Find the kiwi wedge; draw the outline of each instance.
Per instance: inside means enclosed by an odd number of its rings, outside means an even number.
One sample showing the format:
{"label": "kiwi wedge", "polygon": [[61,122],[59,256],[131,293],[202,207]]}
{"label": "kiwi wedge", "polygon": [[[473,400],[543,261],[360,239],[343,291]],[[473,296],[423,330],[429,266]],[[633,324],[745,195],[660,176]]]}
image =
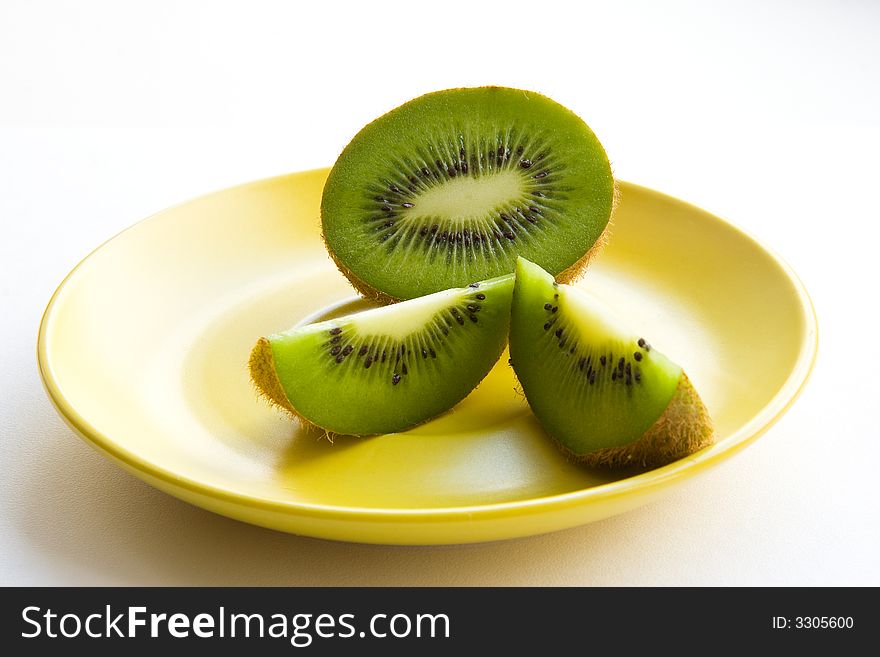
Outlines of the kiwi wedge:
{"label": "kiwi wedge", "polygon": [[630,330],[588,292],[555,282],[553,277],[537,265],[521,258],[517,264],[510,333],[510,360],[532,410],[545,429],[570,456],[594,465],[648,467],[665,465],[712,443],[714,434],[708,412],[682,368],[655,349],[642,337]]}
{"label": "kiwi wedge", "polygon": [[603,243],[617,194],[607,154],[590,128],[573,112],[537,93],[501,87],[448,89],[425,95],[400,106],[361,129],[339,157],[326,180],[321,206],[323,237],[334,262],[360,292],[382,303],[411,298],[514,272],[517,255],[525,256],[564,281],[571,279],[585,266]]}
{"label": "kiwi wedge", "polygon": [[474,389],[495,364],[506,345],[514,280],[512,274],[457,289],[450,289],[416,299],[300,327],[260,339],[252,351],[249,363],[252,380],[268,400],[308,423],[335,434],[370,435],[404,431],[448,410]]}

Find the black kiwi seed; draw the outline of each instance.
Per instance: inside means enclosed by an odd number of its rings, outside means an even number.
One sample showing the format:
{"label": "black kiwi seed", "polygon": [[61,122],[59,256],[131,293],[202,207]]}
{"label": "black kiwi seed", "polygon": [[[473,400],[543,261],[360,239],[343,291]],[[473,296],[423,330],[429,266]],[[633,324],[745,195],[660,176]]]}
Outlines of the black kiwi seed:
{"label": "black kiwi seed", "polygon": [[585,358],[581,358],[579,361],[578,366],[581,371],[583,371],[586,363],[586,359]]}
{"label": "black kiwi seed", "polygon": [[403,375],[407,375],[408,373],[408,369],[406,365],[406,363],[403,363],[401,368],[401,372]]}
{"label": "black kiwi seed", "polygon": [[334,356],[338,354],[341,350],[341,346],[336,345],[338,346],[334,346],[330,351],[330,354]]}
{"label": "black kiwi seed", "polygon": [[477,323],[478,321],[478,320],[477,316],[473,314],[469,314],[468,316],[470,320],[474,323]]}
{"label": "black kiwi seed", "polygon": [[432,358],[436,358],[437,356],[437,355],[434,349],[429,347],[429,352]]}
{"label": "black kiwi seed", "polygon": [[341,336],[339,335],[337,335],[332,338],[331,337],[330,343],[333,344],[337,343],[341,340]]}
{"label": "black kiwi seed", "polygon": [[420,235],[422,236],[426,236],[428,232],[428,231],[427,227],[422,227],[420,231]]}
{"label": "black kiwi seed", "polygon": [[480,293],[480,294],[475,295],[475,298],[481,301],[486,299],[484,298],[486,298],[484,294]]}
{"label": "black kiwi seed", "polygon": [[634,359],[637,361],[641,361],[643,356],[642,356],[641,352],[635,352],[634,355]]}
{"label": "black kiwi seed", "polygon": [[600,362],[603,367],[606,365],[606,356],[602,355],[600,358]]}
{"label": "black kiwi seed", "polygon": [[639,347],[644,348],[646,345],[646,340],[645,342],[644,338],[639,338],[637,343]]}
{"label": "black kiwi seed", "polygon": [[341,333],[342,329],[338,327],[333,328],[328,332],[332,335],[337,335]]}
{"label": "black kiwi seed", "polygon": [[634,374],[634,378],[637,383],[641,381],[641,374],[639,370],[637,368]]}
{"label": "black kiwi seed", "polygon": [[455,317],[456,321],[461,325],[464,325],[464,321],[462,317],[461,316],[456,314]]}
{"label": "black kiwi seed", "polygon": [[556,313],[558,310],[558,306],[554,306],[553,308],[552,306],[551,312]]}
{"label": "black kiwi seed", "polygon": [[590,385],[593,385],[595,381],[596,376],[596,372],[592,371],[589,376],[589,381]]}
{"label": "black kiwi seed", "polygon": [[396,385],[400,382],[401,378],[400,374],[396,373],[394,373],[391,380],[392,381],[392,385]]}
{"label": "black kiwi seed", "polygon": [[617,365],[618,369],[623,370],[624,366],[625,360],[622,356],[619,360]]}
{"label": "black kiwi seed", "polygon": [[563,333],[563,329],[561,328],[560,328],[555,331],[556,338],[557,337],[561,337]]}
{"label": "black kiwi seed", "polygon": [[364,367],[368,369],[372,364],[373,360],[371,356],[367,356],[367,357],[364,362]]}
{"label": "black kiwi seed", "polygon": [[544,309],[547,310],[551,310],[552,308],[552,304],[548,303],[545,303],[544,305]]}
{"label": "black kiwi seed", "polygon": [[390,212],[392,211],[391,207],[387,205],[383,205],[381,208],[382,211],[386,212]]}
{"label": "black kiwi seed", "polygon": [[520,166],[525,169],[530,168],[533,164],[531,160],[527,159],[525,159],[520,161]]}
{"label": "black kiwi seed", "polygon": [[387,353],[384,349],[381,356],[381,361],[383,364],[386,360],[387,356]]}
{"label": "black kiwi seed", "polygon": [[475,288],[475,289],[479,287],[479,283],[477,282],[476,282],[468,285],[469,288]]}
{"label": "black kiwi seed", "polygon": [[612,381],[616,381],[617,377],[617,371],[613,369],[611,377]]}
{"label": "black kiwi seed", "polygon": [[543,171],[533,176],[534,179],[541,179],[545,178],[548,174],[548,172],[547,171]]}
{"label": "black kiwi seed", "polygon": [[424,360],[425,359],[427,358],[427,352],[425,348],[422,348],[421,351]]}
{"label": "black kiwi seed", "polygon": [[353,348],[351,345],[347,345],[342,351],[342,355],[345,356],[349,355],[352,352]]}
{"label": "black kiwi seed", "polygon": [[467,308],[470,312],[479,312],[481,307],[479,305],[475,304],[469,304],[468,303]]}
{"label": "black kiwi seed", "polygon": [[631,365],[632,364],[628,363],[627,362],[625,370],[628,377],[630,376],[632,372]]}
{"label": "black kiwi seed", "polygon": [[335,358],[336,363],[340,363],[345,359],[345,355],[344,354],[340,354]]}

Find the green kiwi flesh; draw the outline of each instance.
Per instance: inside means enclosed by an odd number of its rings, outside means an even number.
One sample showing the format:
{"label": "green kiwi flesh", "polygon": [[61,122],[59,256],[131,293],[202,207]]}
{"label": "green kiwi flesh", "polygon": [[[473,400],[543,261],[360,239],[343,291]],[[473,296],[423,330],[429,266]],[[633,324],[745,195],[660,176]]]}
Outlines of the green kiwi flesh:
{"label": "green kiwi flesh", "polygon": [[676,460],[712,442],[712,427],[706,408],[681,368],[620,322],[608,309],[585,291],[555,282],[553,277],[537,265],[521,258],[517,264],[510,333],[511,362],[532,410],[547,432],[573,457],[596,465],[654,467]]}
{"label": "green kiwi flesh", "polygon": [[338,434],[370,435],[404,431],[448,410],[474,389],[497,361],[507,342],[514,276],[509,275],[387,306],[308,325],[260,339],[252,351],[249,364],[252,380],[269,401],[316,427]]}
{"label": "green kiwi flesh", "polygon": [[321,209],[323,236],[332,258],[359,291],[382,302],[407,299],[514,272],[517,255],[525,256],[555,275],[573,276],[602,244],[615,202],[615,184],[606,152],[592,131],[578,116],[552,100],[537,93],[499,87],[451,89],[424,95],[401,106],[364,127],[344,150],[331,170],[324,188]]}

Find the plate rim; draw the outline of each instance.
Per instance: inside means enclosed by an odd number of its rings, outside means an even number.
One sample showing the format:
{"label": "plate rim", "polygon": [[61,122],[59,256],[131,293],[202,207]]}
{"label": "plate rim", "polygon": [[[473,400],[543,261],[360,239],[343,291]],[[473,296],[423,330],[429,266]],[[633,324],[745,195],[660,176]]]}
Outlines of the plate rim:
{"label": "plate rim", "polygon": [[803,310],[804,334],[796,360],[784,383],[773,396],[748,422],[722,441],[668,465],[611,482],[569,492],[511,501],[473,505],[420,508],[369,508],[279,500],[236,491],[180,474],[133,454],[110,436],[101,432],[80,414],[64,394],[53,372],[48,337],[57,304],[79,271],[93,256],[133,228],[171,210],[218,194],[260,186],[286,178],[326,173],[328,167],[285,173],[215,190],[169,206],[147,216],[102,242],[71,269],[52,294],[40,321],[36,352],[39,374],[49,399],[63,420],[90,445],[136,474],[161,481],[172,494],[177,489],[240,506],[330,521],[349,520],[366,521],[372,518],[383,522],[402,521],[479,520],[557,511],[607,500],[621,501],[664,489],[667,484],[686,480],[706,471],[750,445],[779,421],[801,394],[813,371],[818,353],[819,331],[815,307],[805,286],[791,266],[774,250],[746,231],[728,220],[691,203],[639,184],[618,180],[622,188],[633,188],[650,197],[709,215],[767,254],[788,278]]}

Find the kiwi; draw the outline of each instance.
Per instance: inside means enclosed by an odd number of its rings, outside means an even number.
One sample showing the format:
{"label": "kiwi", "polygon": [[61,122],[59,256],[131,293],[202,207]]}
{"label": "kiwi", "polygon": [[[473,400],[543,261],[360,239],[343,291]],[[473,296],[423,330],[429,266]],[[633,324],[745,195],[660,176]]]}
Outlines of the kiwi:
{"label": "kiwi", "polygon": [[448,410],[475,388],[495,364],[506,345],[514,280],[512,274],[457,289],[451,289],[392,305],[301,327],[260,339],[251,354],[249,363],[252,380],[269,401],[312,425],[337,434],[372,435],[406,430]]}
{"label": "kiwi", "polygon": [[708,412],[683,370],[638,335],[631,332],[592,296],[579,289],[556,283],[551,275],[533,263],[521,258],[517,264],[510,333],[511,362],[530,406],[545,429],[571,457],[595,465],[649,467],[663,466],[712,443],[714,434]]}
{"label": "kiwi", "polygon": [[574,277],[603,244],[616,198],[616,187],[605,151],[591,129],[573,112],[537,93],[498,87],[447,90],[424,95],[401,106],[364,127],[339,156],[325,184],[321,206],[323,236],[333,260],[360,292],[382,303],[407,299],[514,272],[517,255],[524,255],[564,281]]}

